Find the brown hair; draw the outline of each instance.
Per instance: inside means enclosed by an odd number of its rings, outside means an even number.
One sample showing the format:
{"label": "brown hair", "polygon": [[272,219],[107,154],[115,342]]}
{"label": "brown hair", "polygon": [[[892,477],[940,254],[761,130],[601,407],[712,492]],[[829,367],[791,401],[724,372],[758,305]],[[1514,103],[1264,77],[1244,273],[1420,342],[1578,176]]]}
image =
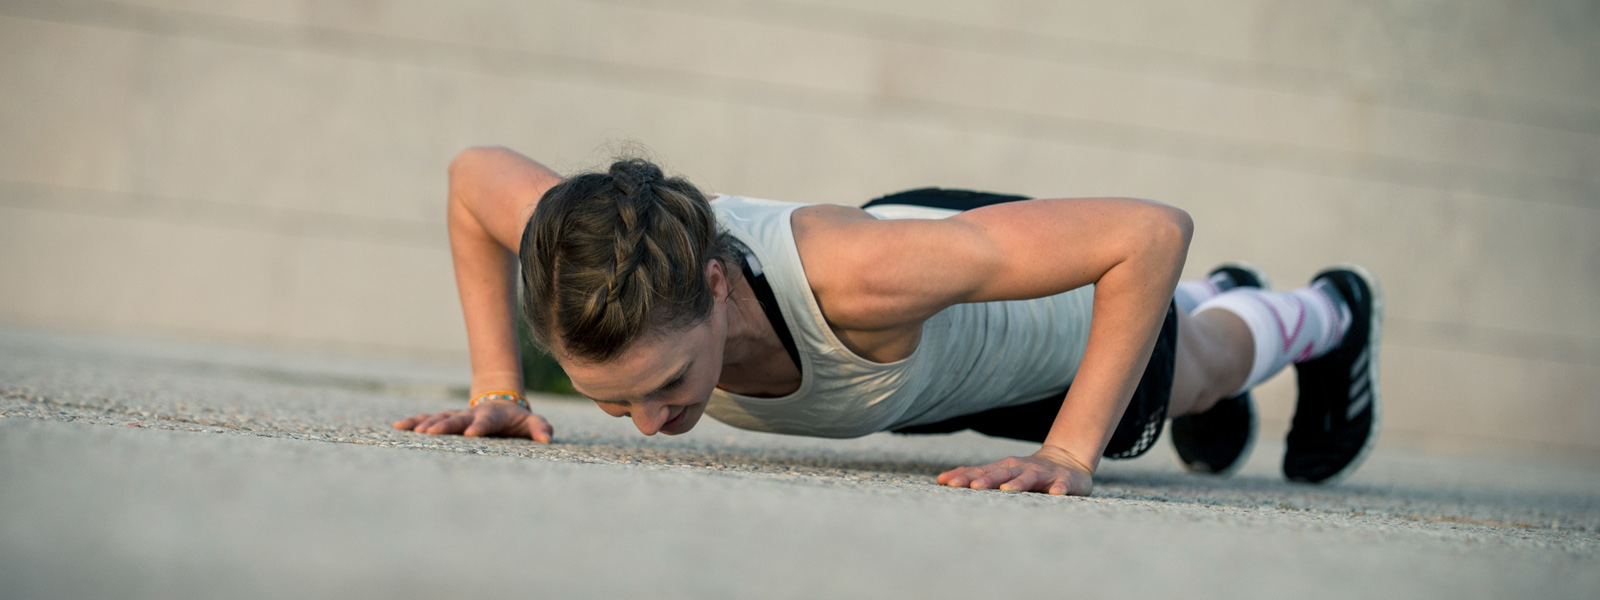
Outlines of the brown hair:
{"label": "brown hair", "polygon": [[638,158],[615,161],[605,173],[581,173],[549,189],[540,200],[523,233],[520,249],[524,298],[523,312],[536,341],[546,349],[557,334],[566,354],[596,362],[610,361],[647,332],[677,329],[698,324],[709,316],[714,300],[704,271],[708,260],[721,260],[725,271],[737,264],[732,238],[718,227],[708,200],[696,187],[681,177],[667,177],[652,163]]}

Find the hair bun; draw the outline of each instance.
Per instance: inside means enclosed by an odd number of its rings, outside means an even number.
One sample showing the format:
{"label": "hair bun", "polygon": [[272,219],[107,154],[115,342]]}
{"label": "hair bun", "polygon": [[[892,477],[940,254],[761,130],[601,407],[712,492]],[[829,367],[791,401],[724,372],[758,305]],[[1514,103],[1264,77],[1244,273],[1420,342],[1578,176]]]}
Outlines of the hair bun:
{"label": "hair bun", "polygon": [[609,168],[608,173],[612,178],[614,185],[619,192],[631,196],[666,178],[658,166],[642,159],[634,158],[615,161]]}

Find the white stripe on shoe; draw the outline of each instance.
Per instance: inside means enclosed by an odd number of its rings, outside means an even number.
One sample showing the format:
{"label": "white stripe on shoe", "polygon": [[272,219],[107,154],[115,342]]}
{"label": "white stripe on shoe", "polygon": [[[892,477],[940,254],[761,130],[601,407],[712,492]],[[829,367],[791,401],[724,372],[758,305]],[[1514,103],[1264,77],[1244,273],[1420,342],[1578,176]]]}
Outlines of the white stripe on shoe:
{"label": "white stripe on shoe", "polygon": [[1346,421],[1354,420],[1359,413],[1370,404],[1372,397],[1372,393],[1370,387],[1362,391],[1360,395],[1346,410]]}

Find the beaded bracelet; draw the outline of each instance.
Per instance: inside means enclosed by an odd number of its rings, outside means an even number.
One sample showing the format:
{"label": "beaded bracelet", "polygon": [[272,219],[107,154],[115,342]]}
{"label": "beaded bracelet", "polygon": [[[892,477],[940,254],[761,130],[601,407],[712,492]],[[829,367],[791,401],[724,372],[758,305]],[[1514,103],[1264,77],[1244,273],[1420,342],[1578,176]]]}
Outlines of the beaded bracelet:
{"label": "beaded bracelet", "polygon": [[521,407],[525,409],[531,409],[524,396],[519,393],[511,391],[492,391],[480,394],[470,400],[469,407],[474,407],[483,402],[489,400],[509,400],[514,402]]}

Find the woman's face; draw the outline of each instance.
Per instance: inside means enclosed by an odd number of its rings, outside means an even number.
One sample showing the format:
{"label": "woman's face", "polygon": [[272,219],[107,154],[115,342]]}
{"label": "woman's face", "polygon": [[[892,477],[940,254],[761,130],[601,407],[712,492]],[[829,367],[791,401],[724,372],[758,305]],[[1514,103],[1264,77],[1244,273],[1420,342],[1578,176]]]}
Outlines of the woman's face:
{"label": "woman's face", "polygon": [[727,323],[726,310],[727,287],[719,266],[710,267],[709,282],[716,297],[711,314],[700,323],[686,329],[644,336],[632,344],[620,356],[599,364],[562,356],[560,362],[578,392],[594,401],[612,417],[630,417],[642,434],[653,435],[658,432],[675,435],[690,431],[704,412],[710,395],[720,379]]}

